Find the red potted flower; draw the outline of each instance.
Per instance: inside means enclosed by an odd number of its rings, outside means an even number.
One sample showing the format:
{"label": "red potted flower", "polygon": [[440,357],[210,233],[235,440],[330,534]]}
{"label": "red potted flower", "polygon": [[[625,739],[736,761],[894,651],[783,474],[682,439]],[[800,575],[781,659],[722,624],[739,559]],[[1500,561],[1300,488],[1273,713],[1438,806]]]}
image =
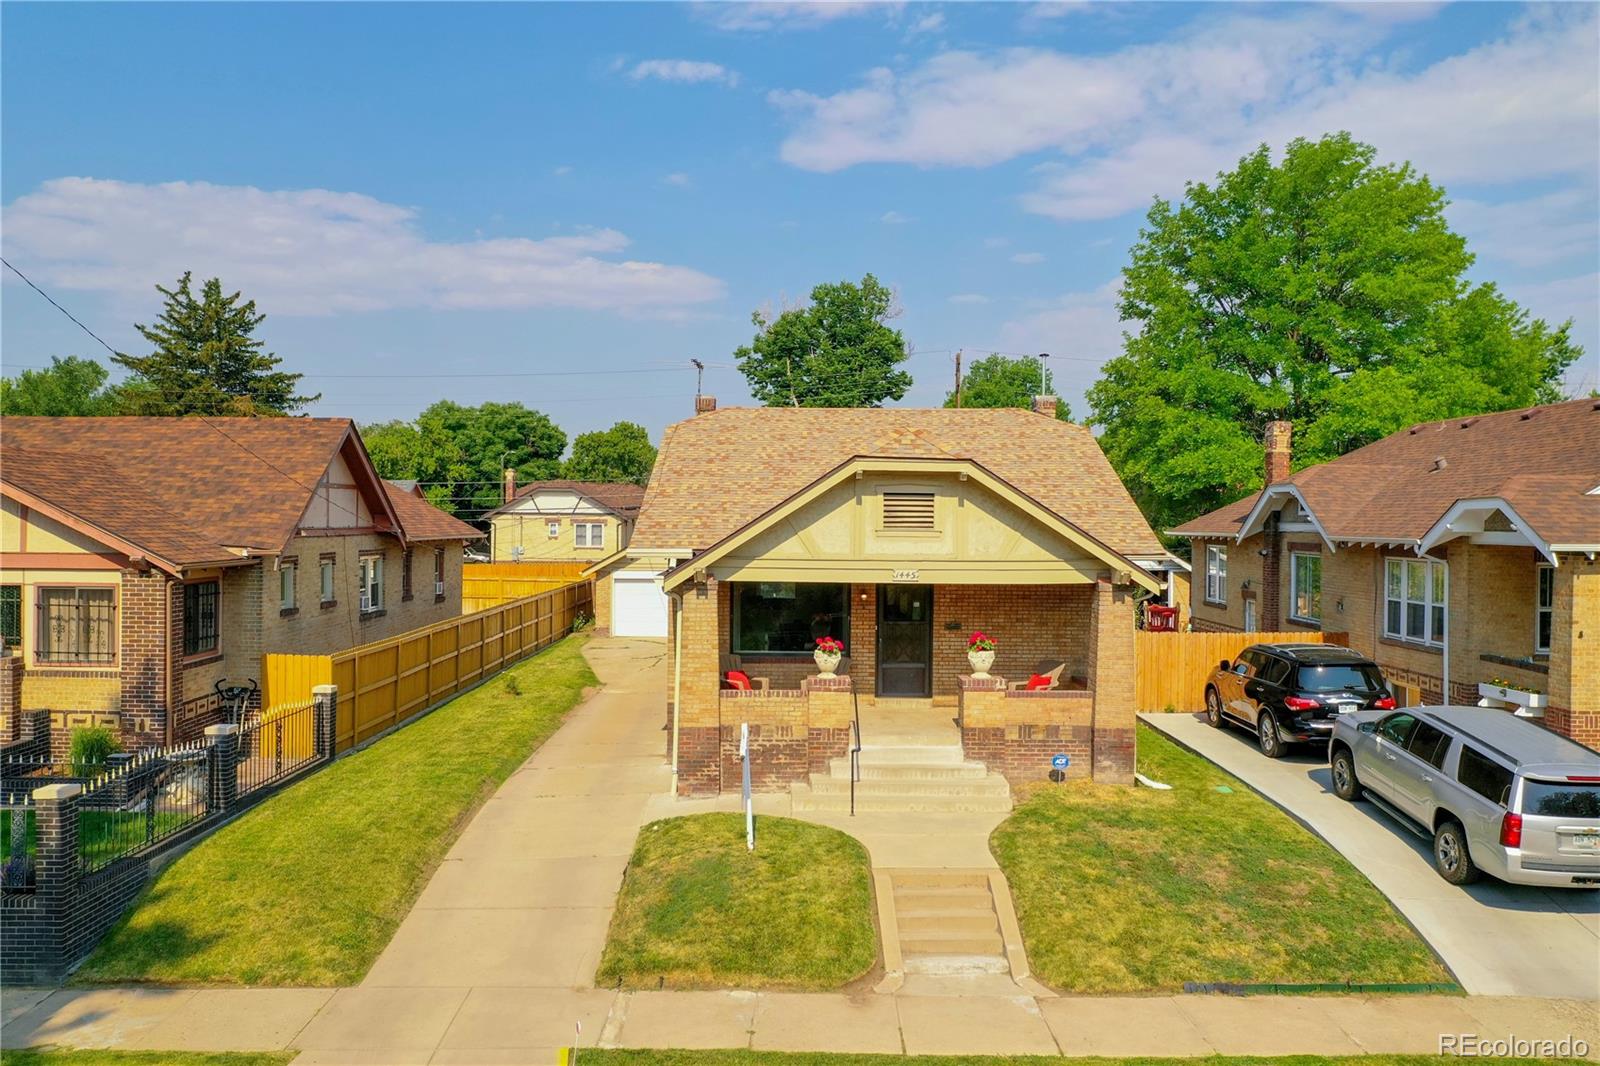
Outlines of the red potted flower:
{"label": "red potted flower", "polygon": [[991,676],[988,672],[994,661],[996,642],[994,638],[980,630],[972,633],[968,640],[967,653],[972,672],[971,676],[976,679],[985,679]]}
{"label": "red potted flower", "polygon": [[819,670],[819,676],[823,678],[833,678],[842,658],[844,647],[842,641],[831,636],[822,636],[817,638],[814,653],[814,660]]}

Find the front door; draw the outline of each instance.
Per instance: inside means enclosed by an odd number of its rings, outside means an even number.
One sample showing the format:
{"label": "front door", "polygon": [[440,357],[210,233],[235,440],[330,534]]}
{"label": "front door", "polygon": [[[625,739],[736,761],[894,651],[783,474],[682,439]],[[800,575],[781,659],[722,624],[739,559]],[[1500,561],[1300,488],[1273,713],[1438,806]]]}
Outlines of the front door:
{"label": "front door", "polygon": [[932,587],[914,585],[894,586],[878,586],[877,635],[877,695],[887,697],[908,697],[923,698],[932,696]]}

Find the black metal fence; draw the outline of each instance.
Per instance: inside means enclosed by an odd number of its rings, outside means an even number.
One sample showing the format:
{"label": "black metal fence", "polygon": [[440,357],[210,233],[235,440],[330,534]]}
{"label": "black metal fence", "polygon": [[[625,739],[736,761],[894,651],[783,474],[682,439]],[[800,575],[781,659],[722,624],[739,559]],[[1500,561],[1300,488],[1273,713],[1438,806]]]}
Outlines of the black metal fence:
{"label": "black metal fence", "polygon": [[112,772],[90,779],[77,805],[79,869],[85,874],[100,870],[114,862],[157,843],[206,816],[212,809],[212,781],[219,752],[208,742],[203,740],[137,755]]}
{"label": "black metal fence", "polygon": [[318,760],[315,727],[315,706],[312,701],[278,706],[250,716],[238,735],[237,791],[243,797],[258,789],[270,786]]}
{"label": "black metal fence", "polygon": [[32,891],[34,886],[37,851],[37,819],[31,795],[27,792],[0,792],[0,890],[8,894]]}

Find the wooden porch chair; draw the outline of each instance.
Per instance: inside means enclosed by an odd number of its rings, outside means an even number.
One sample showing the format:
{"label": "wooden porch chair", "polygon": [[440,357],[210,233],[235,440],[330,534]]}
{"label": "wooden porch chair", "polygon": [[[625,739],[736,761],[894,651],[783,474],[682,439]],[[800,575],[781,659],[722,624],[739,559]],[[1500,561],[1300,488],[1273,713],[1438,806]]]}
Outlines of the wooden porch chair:
{"label": "wooden porch chair", "polygon": [[[1034,672],[1049,678],[1049,683],[1036,691],[1046,691],[1060,688],[1061,678],[1066,665],[1064,661],[1041,663]],[[1017,681],[1009,682],[1008,689],[1015,691],[1026,690],[1030,678]]]}
{"label": "wooden porch chair", "polygon": [[[741,662],[740,656],[729,653],[722,653],[720,657],[720,662],[719,666],[720,674],[719,680],[725,681],[730,670],[739,670],[748,674]],[[756,690],[767,690],[770,686],[770,678],[750,676],[752,688]]]}

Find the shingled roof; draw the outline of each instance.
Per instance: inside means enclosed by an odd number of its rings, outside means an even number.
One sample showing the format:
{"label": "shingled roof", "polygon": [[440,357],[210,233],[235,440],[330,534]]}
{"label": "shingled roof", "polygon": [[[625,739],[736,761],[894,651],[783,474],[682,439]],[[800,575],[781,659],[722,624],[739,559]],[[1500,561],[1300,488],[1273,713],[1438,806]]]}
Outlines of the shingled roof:
{"label": "shingled roof", "polygon": [[[295,531],[318,482],[341,447],[360,448],[351,420],[339,418],[54,418],[13,416],[0,420],[0,479],[8,489],[26,494],[170,567],[184,567],[238,560],[242,551],[280,551]],[[382,484],[375,479],[375,514],[392,508]],[[437,531],[432,518],[411,507],[419,527]]]}
{"label": "shingled roof", "polygon": [[702,550],[743,527],[841,463],[857,457],[964,459],[978,464],[1123,556],[1163,556],[1163,549],[1088,429],[1021,409],[773,408],[721,408],[672,425],[666,429],[629,550]]}
{"label": "shingled roof", "polygon": [[[1557,404],[1419,424],[1333,460],[1299,471],[1279,486],[1293,486],[1330,539],[1337,541],[1420,541],[1448,510],[1461,500],[1502,499],[1548,544],[1600,544],[1600,415],[1600,400],[1586,398]],[[1258,492],[1176,527],[1171,533],[1192,537],[1236,536],[1262,496]]]}
{"label": "shingled roof", "polygon": [[[519,488],[514,499],[519,500],[542,491],[566,491],[585,497],[602,507],[624,518],[633,518],[638,514],[646,491],[644,486],[631,483],[604,482],[556,479],[533,482]],[[486,513],[485,518],[506,511],[511,505],[507,504]]]}
{"label": "shingled roof", "polygon": [[417,487],[415,481],[407,482],[386,480],[385,485],[389,499],[408,541],[477,540],[483,536],[482,532],[431,504]]}

